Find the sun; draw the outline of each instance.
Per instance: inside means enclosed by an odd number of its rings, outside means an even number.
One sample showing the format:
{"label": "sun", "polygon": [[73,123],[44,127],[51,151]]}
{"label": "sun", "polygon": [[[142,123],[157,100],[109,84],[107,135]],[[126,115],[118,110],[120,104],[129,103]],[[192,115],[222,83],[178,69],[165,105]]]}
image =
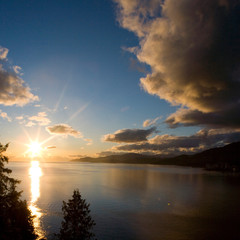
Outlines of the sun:
{"label": "sun", "polygon": [[27,154],[28,153],[29,153],[31,157],[37,157],[41,156],[42,150],[43,150],[41,146],[41,143],[34,141],[36,142],[32,142],[26,146],[28,146]]}

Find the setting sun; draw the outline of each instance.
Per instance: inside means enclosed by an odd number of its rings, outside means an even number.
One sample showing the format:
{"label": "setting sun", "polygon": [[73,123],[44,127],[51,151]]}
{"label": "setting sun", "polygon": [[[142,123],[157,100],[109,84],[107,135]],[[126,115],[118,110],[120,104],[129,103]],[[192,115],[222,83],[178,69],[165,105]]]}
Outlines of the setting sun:
{"label": "setting sun", "polygon": [[28,149],[27,153],[29,153],[31,157],[37,157],[41,155],[42,149],[41,144],[37,142],[31,142],[31,143],[27,145],[29,149]]}

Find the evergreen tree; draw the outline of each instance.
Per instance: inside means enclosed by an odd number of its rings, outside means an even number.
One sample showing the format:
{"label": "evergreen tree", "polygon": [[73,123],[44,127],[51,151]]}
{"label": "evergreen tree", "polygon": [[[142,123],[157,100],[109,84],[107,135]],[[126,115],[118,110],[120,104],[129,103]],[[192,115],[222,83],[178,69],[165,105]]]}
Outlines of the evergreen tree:
{"label": "evergreen tree", "polygon": [[58,236],[60,240],[89,240],[94,238],[95,234],[91,231],[95,223],[92,219],[90,215],[90,210],[89,208],[90,204],[87,204],[85,198],[84,200],[78,190],[74,190],[72,198],[66,203],[64,200],[62,208],[64,220],[62,221],[62,225],[60,230],[60,234]]}
{"label": "evergreen tree", "polygon": [[28,209],[26,201],[22,201],[20,198],[22,193],[18,191],[16,189],[17,184],[21,182],[20,181],[10,177],[9,176],[12,171],[4,166],[8,162],[8,158],[3,153],[7,150],[8,144],[4,145],[0,144],[0,240],[32,240],[37,238],[37,236],[34,232],[33,222],[33,218],[29,209]]}

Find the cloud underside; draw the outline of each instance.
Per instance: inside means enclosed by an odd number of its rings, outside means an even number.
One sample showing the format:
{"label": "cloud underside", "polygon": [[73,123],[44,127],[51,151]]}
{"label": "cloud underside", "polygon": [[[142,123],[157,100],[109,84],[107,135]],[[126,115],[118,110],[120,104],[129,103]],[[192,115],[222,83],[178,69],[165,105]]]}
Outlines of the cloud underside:
{"label": "cloud underside", "polygon": [[[36,96],[31,93],[31,89],[27,86],[25,84],[23,80],[17,76],[17,75],[16,71],[11,71],[10,69],[6,70],[3,68],[3,64],[7,65],[8,61],[7,59],[8,49],[0,47],[0,104],[2,104],[8,106],[14,105],[23,106],[30,102],[37,101],[39,100],[38,96]],[[15,69],[19,70],[20,68],[21,67],[15,66]]]}
{"label": "cloud underside", "polygon": [[152,138],[145,142],[130,144],[119,145],[112,148],[111,151],[119,152],[133,152],[146,153],[148,152],[157,154],[168,155],[190,154],[205,150],[211,148],[225,145],[232,142],[239,141],[240,139],[240,130],[236,131],[237,130],[215,130],[217,129],[208,130],[204,129],[191,136],[182,136],[162,135],[158,135]]}
{"label": "cloud underside", "polygon": [[74,129],[70,126],[67,124],[57,124],[55,125],[46,127],[46,129],[50,134],[55,135],[64,136],[68,136],[68,135],[72,136],[76,138],[81,138],[83,137],[82,133]]}
{"label": "cloud underside", "polygon": [[118,7],[118,19],[121,26],[135,33],[139,39],[139,47],[134,49],[133,53],[135,53],[139,61],[148,64],[151,68],[151,72],[144,77],[140,79],[140,84],[148,93],[159,96],[172,104],[181,106],[180,110],[170,116],[165,122],[171,127],[175,127],[183,125],[203,125],[216,128],[222,127],[233,128],[240,128],[240,64],[239,60],[240,56],[240,47],[239,43],[240,35],[240,4],[238,0],[177,0],[151,0],[147,1],[135,0],[130,1],[120,0],[116,0]]}
{"label": "cloud underside", "polygon": [[146,141],[148,136],[149,136],[155,132],[156,132],[156,127],[151,127],[153,128],[145,129],[124,129],[116,131],[114,134],[108,134],[103,137],[103,141],[113,142],[120,143],[124,143],[139,142]]}

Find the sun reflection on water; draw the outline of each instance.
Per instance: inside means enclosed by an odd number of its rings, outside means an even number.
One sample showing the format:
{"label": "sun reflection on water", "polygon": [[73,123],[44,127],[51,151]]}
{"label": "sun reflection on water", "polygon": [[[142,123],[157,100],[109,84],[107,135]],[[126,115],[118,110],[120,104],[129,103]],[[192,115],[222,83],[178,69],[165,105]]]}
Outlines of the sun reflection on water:
{"label": "sun reflection on water", "polygon": [[36,204],[37,201],[40,196],[40,178],[42,175],[42,171],[39,165],[39,161],[31,161],[31,166],[29,170],[29,174],[31,179],[31,199],[29,204],[29,208],[34,216],[33,222],[36,233],[39,235],[39,239],[43,238],[45,235],[45,234],[41,226],[41,223],[40,218],[41,218],[43,214],[42,215],[41,209],[38,208]]}

